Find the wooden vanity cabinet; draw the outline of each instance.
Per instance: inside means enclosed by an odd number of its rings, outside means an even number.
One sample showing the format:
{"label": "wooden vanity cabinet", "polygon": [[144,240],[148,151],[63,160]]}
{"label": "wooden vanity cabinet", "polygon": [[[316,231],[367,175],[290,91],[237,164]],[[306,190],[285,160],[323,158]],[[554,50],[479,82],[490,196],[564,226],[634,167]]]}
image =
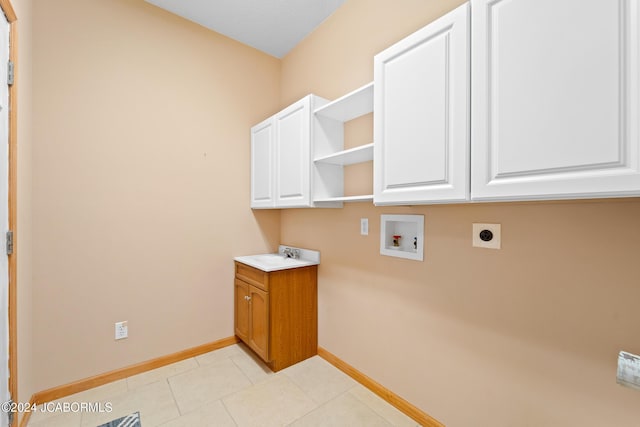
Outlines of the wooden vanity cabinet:
{"label": "wooden vanity cabinet", "polygon": [[234,298],[235,302],[235,335],[248,346],[275,372],[306,359],[317,354],[317,265],[267,272],[260,270],[239,262],[235,262]]}

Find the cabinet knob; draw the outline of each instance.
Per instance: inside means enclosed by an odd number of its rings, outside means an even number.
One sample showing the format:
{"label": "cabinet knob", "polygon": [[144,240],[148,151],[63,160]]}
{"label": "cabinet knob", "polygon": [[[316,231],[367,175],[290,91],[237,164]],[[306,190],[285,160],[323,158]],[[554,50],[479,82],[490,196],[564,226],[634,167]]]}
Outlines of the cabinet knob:
{"label": "cabinet knob", "polygon": [[244,298],[245,300],[250,301],[251,299],[251,297],[249,296],[244,296]]}

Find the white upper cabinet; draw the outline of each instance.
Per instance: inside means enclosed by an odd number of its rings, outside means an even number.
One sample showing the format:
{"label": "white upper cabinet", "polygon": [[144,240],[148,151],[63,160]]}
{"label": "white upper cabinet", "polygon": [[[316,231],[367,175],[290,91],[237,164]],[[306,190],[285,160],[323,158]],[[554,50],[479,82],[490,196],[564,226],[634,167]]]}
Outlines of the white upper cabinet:
{"label": "white upper cabinet", "polygon": [[310,206],[310,132],[311,96],[307,96],[275,115],[276,139],[276,206],[281,207]]}
{"label": "white upper cabinet", "polygon": [[640,194],[640,151],[639,116],[640,89],[639,48],[640,1],[634,0],[472,0],[472,200],[510,200],[624,196]]}
{"label": "white upper cabinet", "polygon": [[309,95],[255,126],[251,130],[251,180],[252,208],[273,208],[312,207],[311,190],[311,172],[310,174],[313,123],[311,119],[314,109],[329,102],[314,95]]}
{"label": "white upper cabinet", "polygon": [[470,49],[469,36],[470,19],[469,4],[465,4],[375,56],[374,65],[374,203],[378,205],[458,202],[469,200],[470,149],[469,138]]}
{"label": "white upper cabinet", "polygon": [[275,171],[274,163],[275,143],[273,119],[270,118],[251,128],[251,208],[270,208],[275,207],[274,177]]}
{"label": "white upper cabinet", "polygon": [[[373,200],[376,205],[447,203],[500,200],[532,200],[640,196],[640,0],[471,0],[375,56],[374,61],[374,82],[328,104],[327,100],[310,95],[252,129],[252,207],[339,207],[345,201],[371,200],[371,195],[344,196],[344,166],[374,159]],[[344,151],[343,123],[370,111],[373,92],[374,142]]]}

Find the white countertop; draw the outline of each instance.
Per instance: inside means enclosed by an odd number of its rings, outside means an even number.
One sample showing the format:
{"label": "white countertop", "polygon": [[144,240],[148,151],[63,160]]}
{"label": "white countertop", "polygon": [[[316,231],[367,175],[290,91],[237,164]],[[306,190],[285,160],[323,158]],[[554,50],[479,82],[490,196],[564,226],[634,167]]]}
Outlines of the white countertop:
{"label": "white countertop", "polygon": [[[266,272],[316,265],[320,265],[320,253],[317,251],[280,245],[278,253],[261,254],[235,257],[234,260]],[[285,247],[300,251],[300,259],[288,258],[283,255]]]}

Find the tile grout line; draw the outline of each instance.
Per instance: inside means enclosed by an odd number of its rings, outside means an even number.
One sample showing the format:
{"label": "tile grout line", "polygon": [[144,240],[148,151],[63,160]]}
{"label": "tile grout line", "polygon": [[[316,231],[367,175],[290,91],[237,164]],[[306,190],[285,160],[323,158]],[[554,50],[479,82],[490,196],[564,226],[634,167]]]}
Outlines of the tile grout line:
{"label": "tile grout line", "polygon": [[254,385],[253,381],[249,377],[245,371],[234,361],[232,357],[227,357],[233,364],[236,368],[240,370],[245,377],[249,382],[251,385],[246,388],[248,388]]}
{"label": "tile grout line", "polygon": [[[344,396],[349,393],[353,399],[366,407],[374,414],[390,426],[396,425],[392,421],[376,410],[371,406],[354,395],[351,391],[359,387],[365,387],[356,381],[353,381],[353,385],[337,395],[322,403],[318,403],[312,396],[306,393],[293,377],[283,373],[289,380],[303,392],[303,394],[313,401],[317,406],[300,417],[288,424],[289,426],[313,412]],[[338,372],[342,372],[330,364],[328,364],[332,370],[336,370]],[[383,403],[388,404],[388,403],[382,400]],[[346,374],[345,377],[350,378]],[[375,397],[379,399],[376,395]]]}
{"label": "tile grout line", "polygon": [[[83,413],[81,413],[80,416],[80,420],[79,427],[82,427],[83,425],[84,418],[85,414]],[[128,387],[128,384],[127,385]]]}
{"label": "tile grout line", "polygon": [[[198,357],[202,356],[204,355],[198,355],[200,356],[195,356],[194,358],[198,366],[198,367],[202,367],[203,366],[198,359]],[[206,353],[204,354],[208,354],[210,353]]]}
{"label": "tile grout line", "polygon": [[[357,396],[351,392],[356,388],[361,387],[370,392],[367,388],[362,385],[358,383],[345,392],[350,393],[353,398],[364,405],[390,425],[392,426],[396,425],[392,421],[366,402],[362,400]],[[389,404],[378,396],[374,394],[374,396],[378,399],[383,403],[390,406],[392,408],[398,410]],[[419,426],[417,422],[415,426]],[[402,414],[405,416],[406,418],[406,414]]]}
{"label": "tile grout line", "polygon": [[369,405],[364,402],[351,393],[351,391],[361,385],[357,383],[351,387],[343,392],[339,394],[320,405],[311,412],[321,408],[338,399],[348,394],[357,401],[362,404],[381,419],[387,424],[391,427],[394,427],[394,424],[388,419],[378,412],[373,408]]}
{"label": "tile grout line", "polygon": [[[335,396],[323,403],[317,403],[312,397],[308,395],[302,390],[304,394],[308,396],[315,404],[316,402],[316,407],[306,413],[292,422],[292,423],[288,424],[289,426],[303,418],[313,412],[325,406],[349,392],[350,388],[349,390],[343,392]],[[297,384],[292,380],[292,381],[297,387]]]}
{"label": "tile grout line", "polygon": [[164,380],[166,381],[170,391],[173,400],[179,415],[176,419],[180,418],[183,415],[181,410],[179,406],[172,387],[168,377]]}
{"label": "tile grout line", "polygon": [[[172,365],[166,365],[153,370],[123,378],[127,387],[126,392],[109,397],[108,399],[112,399],[116,397],[130,393],[133,393],[143,387],[149,386],[153,384],[165,382],[168,387],[172,397],[173,402],[178,412],[179,416],[163,423],[169,422],[178,419],[183,415],[178,404],[172,387],[169,379],[178,375],[192,371],[199,368],[200,366],[195,357],[191,357],[195,360],[197,366],[180,372],[174,373],[173,375],[169,374],[155,381],[142,384],[137,387],[131,388],[129,381],[129,379],[135,376],[159,370]],[[107,398],[103,400],[107,402]],[[81,421],[81,427],[82,427],[82,420]],[[183,360],[189,360],[188,358]],[[179,361],[178,363],[183,361]]]}
{"label": "tile grout line", "polygon": [[296,387],[301,391],[303,395],[307,397],[312,402],[315,404],[315,408],[311,409],[299,417],[293,420],[291,423],[287,424],[287,426],[291,426],[294,423],[298,421],[311,413],[320,408],[330,401],[331,401],[339,396],[336,396],[323,404],[319,403],[311,396],[304,390],[302,388],[293,378],[285,373],[281,374],[286,378]]}
{"label": "tile grout line", "polygon": [[229,410],[227,406],[222,398],[219,399],[219,400],[223,406],[223,407],[225,411],[229,416],[235,425],[238,426],[238,422],[237,421],[233,416]]}
{"label": "tile grout line", "polygon": [[251,355],[246,353],[239,345],[239,352],[237,355],[229,356],[228,357],[232,362],[243,374],[248,379],[252,386],[260,383],[269,379],[269,377],[278,375],[279,373],[271,371],[269,368],[270,374],[265,372],[266,376],[264,379],[254,382],[250,376],[245,371],[233,358],[237,356],[243,357],[247,359],[253,363],[260,369],[262,369],[260,365],[261,361],[256,362],[256,361]]}
{"label": "tile grout line", "polygon": [[178,411],[179,415],[175,420],[185,415],[196,411],[200,409],[207,404],[212,402],[207,402],[203,403],[201,407],[193,410],[193,411],[183,413],[177,401],[174,390],[169,379],[174,377],[204,368],[209,365],[201,365],[197,358],[193,357],[197,365],[197,367],[181,372],[174,374],[176,375],[167,376],[165,379],[168,385],[174,402]]}
{"label": "tile grout line", "polygon": [[[255,385],[241,367],[236,364],[232,359],[232,356],[227,355],[222,358],[221,359],[209,364],[202,365],[196,359],[196,361],[200,367],[194,369],[206,368],[223,362],[229,360],[242,374],[248,381],[249,385],[243,389],[232,392],[220,397],[216,400],[208,401],[203,402],[200,407],[191,411],[186,412],[182,414],[176,400],[176,405],[181,416],[190,414],[202,409],[205,405],[211,404],[219,400],[223,405],[226,411],[229,415],[233,421],[236,426],[238,425],[235,419],[228,410],[223,400],[228,397],[252,387]],[[175,400],[175,396],[173,392],[173,388],[171,388],[171,384],[169,383],[170,389]]]}

